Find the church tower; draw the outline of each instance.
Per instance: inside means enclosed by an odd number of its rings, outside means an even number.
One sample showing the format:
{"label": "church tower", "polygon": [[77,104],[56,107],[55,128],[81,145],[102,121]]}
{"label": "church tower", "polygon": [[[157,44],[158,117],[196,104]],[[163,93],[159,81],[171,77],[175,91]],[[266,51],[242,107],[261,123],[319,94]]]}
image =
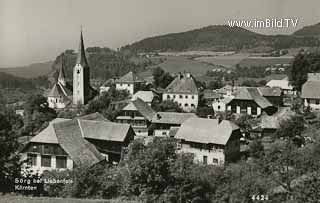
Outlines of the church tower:
{"label": "church tower", "polygon": [[90,71],[88,63],[86,58],[84,45],[83,40],[82,29],[81,31],[80,38],[79,49],[77,57],[76,64],[73,70],[73,104],[76,105],[82,105],[87,103],[90,98],[90,89],[91,91],[90,84]]}
{"label": "church tower", "polygon": [[66,86],[66,81],[64,69],[64,58],[63,60],[64,54],[61,58],[61,64],[59,70],[58,83],[63,84],[61,85]]}

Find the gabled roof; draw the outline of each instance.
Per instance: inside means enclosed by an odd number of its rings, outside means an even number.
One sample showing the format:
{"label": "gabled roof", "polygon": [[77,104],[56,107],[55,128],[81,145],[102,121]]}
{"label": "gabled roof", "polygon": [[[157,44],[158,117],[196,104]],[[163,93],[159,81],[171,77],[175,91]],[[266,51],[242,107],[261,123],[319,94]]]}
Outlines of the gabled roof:
{"label": "gabled roof", "polygon": [[137,100],[132,101],[121,110],[136,111],[137,111],[141,113],[147,120],[151,120],[155,113],[155,111],[146,103],[139,98],[135,99]]}
{"label": "gabled roof", "polygon": [[97,163],[105,159],[100,153],[93,145],[83,138],[82,134],[81,129],[78,124],[79,120],[71,120],[54,124],[53,125],[60,145],[71,158],[75,163],[77,165],[92,165]]}
{"label": "gabled roof", "polygon": [[194,79],[193,76],[188,73],[184,73],[186,74],[180,74],[166,87],[165,92],[170,93],[176,93],[193,94],[198,94],[198,90]]}
{"label": "gabled roof", "polygon": [[82,29],[80,35],[79,47],[76,63],[77,64],[81,64],[83,68],[84,66],[84,68],[89,66],[88,65],[88,64],[85,52],[84,44],[83,39]]}
{"label": "gabled roof", "polygon": [[186,120],[192,117],[197,117],[197,115],[193,113],[186,113],[168,112],[158,112],[153,116],[152,121],[152,123],[167,124],[181,124]]}
{"label": "gabled roof", "polygon": [[191,118],[182,123],[182,124],[175,136],[176,139],[180,139],[192,142],[201,143],[211,143],[215,144],[226,145],[230,137],[234,131],[240,128],[228,120],[223,120],[219,123],[218,119],[193,118]]}
{"label": "gabled roof", "polygon": [[31,139],[30,142],[38,143],[42,143],[57,144],[59,143],[57,138],[56,135],[55,130],[54,132],[53,124],[62,122],[67,121],[71,120],[70,119],[58,118],[56,118],[49,123],[48,127],[43,130],[38,134]]}
{"label": "gabled roof", "polygon": [[217,91],[208,89],[205,89],[203,92],[203,98],[206,99],[216,99],[221,98],[221,96]]}
{"label": "gabled roof", "polygon": [[117,80],[115,81],[118,83],[140,83],[145,81],[139,77],[138,76],[137,74],[132,72],[131,70],[130,72],[121,77]]}
{"label": "gabled roof", "polygon": [[139,98],[145,102],[150,103],[152,102],[155,96],[153,92],[151,91],[140,91],[136,92],[132,97],[132,100],[137,100],[135,99]]}
{"label": "gabled roof", "polygon": [[103,115],[98,112],[94,112],[96,113],[93,113],[79,117],[80,120],[88,120],[103,121],[110,121],[103,116]]}
{"label": "gabled roof", "polygon": [[234,98],[232,99],[247,100],[252,100],[256,102],[262,109],[273,106],[262,94],[256,87],[237,87],[236,91],[235,89]]}
{"label": "gabled roof", "polygon": [[124,141],[130,129],[130,125],[128,124],[117,123],[109,122],[105,122],[90,120],[79,120],[80,128],[81,126],[83,136],[86,138],[101,140],[113,141],[122,142]]}
{"label": "gabled roof", "polygon": [[270,80],[266,85],[266,86],[271,87],[279,87],[283,90],[293,90],[293,86],[289,85],[289,82],[287,78],[280,80]]}
{"label": "gabled roof", "polygon": [[279,96],[277,97],[281,96],[282,93],[280,88],[278,87],[259,87],[258,89],[260,92],[262,96],[266,96],[268,97],[272,96],[276,97]]}
{"label": "gabled roof", "polygon": [[301,98],[305,98],[320,99],[320,81],[307,81],[303,84],[301,92]]}

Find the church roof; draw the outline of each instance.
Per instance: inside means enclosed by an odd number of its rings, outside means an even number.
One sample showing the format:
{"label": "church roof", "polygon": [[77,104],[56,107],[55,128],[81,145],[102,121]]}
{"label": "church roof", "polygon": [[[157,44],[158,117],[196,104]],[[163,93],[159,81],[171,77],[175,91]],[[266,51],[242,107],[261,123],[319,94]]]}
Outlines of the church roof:
{"label": "church roof", "polygon": [[65,78],[64,66],[64,63],[62,58],[61,60],[61,64],[59,68],[59,72],[58,81],[65,81],[66,76]]}
{"label": "church roof", "polygon": [[119,78],[116,82],[127,83],[140,83],[145,81],[139,77],[138,76],[137,74],[132,72],[131,70],[130,72],[123,76]]}
{"label": "church roof", "polygon": [[76,64],[80,64],[84,67],[88,67],[88,64],[85,52],[84,44],[83,39],[82,29],[81,31],[80,38],[79,47],[76,63]]}

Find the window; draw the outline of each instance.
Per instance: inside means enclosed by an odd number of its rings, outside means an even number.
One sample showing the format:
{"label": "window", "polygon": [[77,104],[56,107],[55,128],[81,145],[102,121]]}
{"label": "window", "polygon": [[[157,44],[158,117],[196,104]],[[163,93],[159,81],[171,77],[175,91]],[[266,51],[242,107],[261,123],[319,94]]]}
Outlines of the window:
{"label": "window", "polygon": [[67,168],[67,157],[63,156],[56,156],[56,168]]}
{"label": "window", "polygon": [[218,164],[218,159],[214,158],[213,157],[213,162],[212,160],[213,164]]}
{"label": "window", "polygon": [[192,96],[192,99],[194,99],[194,96]]}
{"label": "window", "polygon": [[203,164],[207,165],[207,159],[208,157],[207,156],[203,156]]}
{"label": "window", "polygon": [[316,105],[319,105],[320,101],[318,100],[316,100]]}
{"label": "window", "polygon": [[122,83],[120,83],[120,86],[122,86]]}
{"label": "window", "polygon": [[179,106],[182,106],[181,102],[180,104],[179,102]]}
{"label": "window", "polygon": [[196,106],[194,104],[190,104],[192,105],[190,106],[194,108]]}
{"label": "window", "polygon": [[41,158],[41,166],[44,167],[51,167],[51,156],[46,155],[42,155]]}
{"label": "window", "polygon": [[186,104],[183,106],[188,107],[188,103],[184,103]]}
{"label": "window", "polygon": [[188,97],[188,95],[185,95],[186,100]]}
{"label": "window", "polygon": [[176,95],[173,95],[173,98],[176,98]]}
{"label": "window", "polygon": [[218,107],[218,110],[220,110],[220,104]]}
{"label": "window", "polygon": [[182,99],[184,97],[181,95],[179,95],[179,98]]}
{"label": "window", "polygon": [[37,155],[35,154],[27,154],[27,158],[29,162],[32,166],[36,166],[37,164]]}
{"label": "window", "polygon": [[79,68],[77,71],[77,74],[81,73],[80,72]]}
{"label": "window", "polygon": [[168,134],[164,131],[163,130],[162,135],[166,136]]}
{"label": "window", "polygon": [[167,99],[170,99],[170,95],[167,95]]}
{"label": "window", "polygon": [[130,87],[130,84],[128,84],[128,87]]}

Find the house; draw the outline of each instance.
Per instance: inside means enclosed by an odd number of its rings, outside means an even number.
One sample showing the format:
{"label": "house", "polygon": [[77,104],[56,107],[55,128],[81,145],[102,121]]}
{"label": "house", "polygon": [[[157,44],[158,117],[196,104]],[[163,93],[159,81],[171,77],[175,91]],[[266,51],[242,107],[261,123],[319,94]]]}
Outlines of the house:
{"label": "house", "polygon": [[104,93],[104,92],[108,92],[111,87],[115,82],[115,80],[113,79],[108,79],[107,81],[102,84],[99,88],[100,95]]}
{"label": "house", "polygon": [[165,136],[170,136],[170,132],[171,130],[171,134],[175,134],[173,131],[177,129],[171,127],[180,127],[181,124],[186,120],[192,117],[197,117],[197,115],[193,113],[187,113],[167,112],[158,112],[153,116],[152,120],[152,124],[150,128],[154,129],[153,130],[153,136],[161,137]]}
{"label": "house", "polygon": [[[77,166],[91,166],[103,162],[111,162],[109,163],[119,162],[123,151],[134,137],[134,132],[130,125],[110,122],[101,118],[97,118],[97,115],[89,115],[91,116],[73,119],[67,119],[57,118],[50,122],[48,127],[32,138],[23,148],[20,152],[21,159],[24,160],[28,159],[30,161],[29,165],[33,171],[41,173],[46,170],[60,169],[61,170],[70,169],[70,170]],[[93,120],[86,120],[88,119],[95,119]]]}
{"label": "house", "polygon": [[276,87],[259,87],[257,88],[261,95],[267,99],[271,104],[277,107],[283,106],[283,95],[281,89],[282,88]]}
{"label": "house", "polygon": [[132,101],[123,108],[120,113],[118,117],[117,115],[116,121],[119,123],[125,123],[130,124],[133,128],[137,136],[148,136],[148,127],[150,126],[151,122],[152,119],[155,114],[155,112],[149,105],[139,98],[135,99],[137,100]]}
{"label": "house", "polygon": [[229,104],[232,100],[232,98],[228,97],[224,98],[219,100],[217,100],[212,103],[212,107],[215,113],[220,112],[226,112],[227,110],[227,104]]}
{"label": "house", "polygon": [[241,133],[239,127],[230,121],[218,119],[190,118],[183,123],[174,137],[178,140],[178,148],[179,152],[189,153],[193,153],[196,161],[204,164],[223,165],[227,162],[231,162],[239,158],[240,152],[240,141]]}
{"label": "house", "polygon": [[206,105],[210,106],[215,102],[223,98],[221,94],[220,95],[217,91],[213,90],[207,89],[202,92],[202,98],[204,101]]}
{"label": "house", "polygon": [[131,72],[128,73],[115,81],[116,85],[116,89],[119,90],[126,90],[132,95],[139,90],[140,90],[143,85],[144,83],[145,85],[145,81],[139,77],[138,76],[137,74],[131,71]]}
{"label": "house", "polygon": [[[263,91],[260,91],[260,89],[255,87],[234,87],[234,89],[231,96],[228,96],[222,105],[221,104],[222,109],[221,111],[224,109],[233,113],[240,114],[245,114],[259,116],[264,112],[265,112],[269,115],[271,115],[277,111],[277,107],[272,104],[267,98],[263,96]],[[218,108],[219,104],[215,103],[214,105],[214,109]],[[226,108],[224,108],[224,105],[226,105]]]}
{"label": "house", "polygon": [[185,111],[189,112],[196,109],[198,105],[199,98],[199,94],[195,81],[193,77],[190,73],[185,73],[183,74],[179,73],[175,79],[167,86],[162,96],[163,101],[167,100],[171,100],[178,103],[181,108]]}
{"label": "house", "polygon": [[268,87],[279,87],[281,90],[282,91],[283,95],[295,95],[296,93],[297,92],[293,90],[293,86],[290,85],[289,82],[288,78],[286,76],[284,79],[278,80],[271,80],[265,85]]}
{"label": "house", "polygon": [[315,110],[320,110],[320,73],[308,73],[308,79],[302,86],[301,93],[301,97],[304,101],[304,106],[306,107],[310,107],[310,109]]}
{"label": "house", "polygon": [[135,99],[139,98],[149,105],[150,107],[152,103],[157,96],[153,91],[139,91],[135,93],[132,97],[132,101],[137,100]]}

